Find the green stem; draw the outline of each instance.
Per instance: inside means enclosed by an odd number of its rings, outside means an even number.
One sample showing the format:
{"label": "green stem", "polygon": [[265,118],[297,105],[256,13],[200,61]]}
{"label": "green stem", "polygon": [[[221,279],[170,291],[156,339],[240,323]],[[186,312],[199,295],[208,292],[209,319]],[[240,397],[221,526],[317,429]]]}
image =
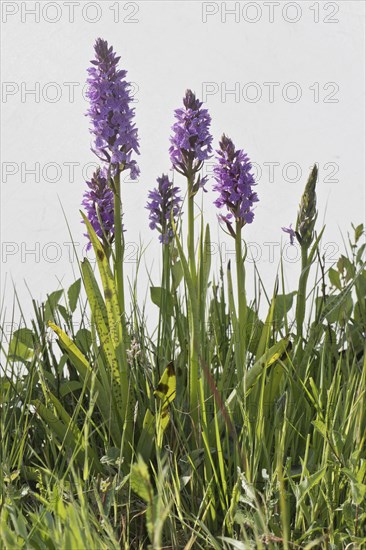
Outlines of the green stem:
{"label": "green stem", "polygon": [[187,239],[188,255],[188,261],[190,276],[193,285],[195,297],[195,303],[192,303],[192,296],[190,299],[188,305],[189,332],[190,336],[189,341],[189,381],[190,409],[194,425],[198,427],[199,416],[198,412],[199,396],[199,368],[200,346],[200,331],[198,311],[197,278],[195,255],[195,241],[194,218],[194,197],[193,193],[194,179],[194,174],[191,173],[187,178],[188,188],[188,235]]}
{"label": "green stem", "polygon": [[244,261],[242,249],[241,232],[242,228],[240,222],[236,222],[236,236],[235,240],[236,260],[237,283],[238,299],[238,315],[237,313],[239,334],[236,335],[236,343],[239,349],[238,357],[239,359],[237,366],[238,375],[240,380],[244,380],[244,370],[246,350],[246,329],[247,309],[245,287],[245,274]]}
{"label": "green stem", "polygon": [[[161,311],[163,316],[162,321],[162,342],[163,356],[166,361],[170,361],[172,352],[171,349],[171,318],[167,311],[166,304],[162,303]],[[170,249],[169,244],[163,244],[163,263],[162,286],[165,290],[168,297],[170,294]],[[165,292],[162,293],[163,301],[165,301]]]}
{"label": "green stem", "polygon": [[189,352],[188,367],[189,389],[189,396],[190,412],[192,419],[195,435],[198,435],[199,430],[198,419],[199,385],[200,344],[200,330],[199,307],[197,289],[193,281],[190,273],[188,261],[185,254],[173,221],[173,225],[176,237],[176,243],[181,261],[188,293],[187,299],[188,303],[189,339]]}
{"label": "green stem", "polygon": [[194,284],[196,284],[196,275],[195,252],[195,243],[194,220],[194,200],[193,191],[194,179],[194,175],[192,175],[187,178],[188,182],[188,241],[187,243],[188,247],[188,256],[190,273]]}
{"label": "green stem", "polygon": [[114,178],[114,216],[115,238],[115,254],[114,275],[116,284],[118,303],[121,317],[122,333],[122,338],[116,350],[117,354],[117,358],[121,374],[121,389],[123,404],[123,416],[125,424],[123,431],[122,445],[126,463],[128,465],[132,456],[131,449],[133,429],[133,403],[131,397],[130,379],[127,358],[126,346],[130,345],[126,325],[124,291],[123,264],[124,256],[124,240],[122,228],[122,211],[121,190],[120,173],[118,172]]}
{"label": "green stem", "polygon": [[297,336],[298,340],[302,341],[303,335],[303,325],[305,316],[306,300],[306,289],[309,272],[308,260],[307,247],[302,245],[301,250],[301,273],[299,283],[297,298],[296,310],[296,314]]}
{"label": "green stem", "polygon": [[198,416],[199,393],[199,358],[200,336],[199,316],[192,311],[193,304],[190,305],[191,310],[189,315],[190,319],[190,365],[189,374],[190,396],[190,411],[194,424],[198,429],[199,414]]}
{"label": "green stem", "polygon": [[114,178],[114,215],[115,237],[115,262],[114,271],[118,297],[118,300],[122,322],[124,322],[125,311],[124,290],[123,268],[124,248],[124,241],[122,227],[121,196],[120,172],[118,172]]}

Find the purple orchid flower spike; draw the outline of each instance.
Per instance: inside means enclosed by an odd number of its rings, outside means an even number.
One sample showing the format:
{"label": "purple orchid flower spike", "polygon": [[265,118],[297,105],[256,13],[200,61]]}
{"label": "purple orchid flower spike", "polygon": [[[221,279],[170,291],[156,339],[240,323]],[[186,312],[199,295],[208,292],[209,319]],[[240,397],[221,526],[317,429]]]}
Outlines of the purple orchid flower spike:
{"label": "purple orchid flower spike", "polygon": [[[188,178],[197,173],[202,167],[204,161],[210,158],[212,150],[212,137],[209,130],[211,122],[211,118],[207,109],[202,109],[202,102],[197,99],[195,95],[191,90],[187,90],[183,102],[184,108],[179,108],[175,110],[175,115],[176,121],[172,128],[173,133],[170,139],[171,145],[169,149],[170,158],[174,169]],[[197,184],[193,190],[196,194],[199,188],[203,188],[207,180],[207,176],[202,178],[199,176],[197,180]]]}
{"label": "purple orchid flower spike", "polygon": [[118,63],[120,59],[104,39],[98,38],[95,44],[95,59],[91,61],[93,66],[88,69],[89,78],[87,80],[88,85],[87,96],[90,102],[90,107],[87,113],[91,121],[90,131],[94,136],[93,150],[100,159],[110,165],[113,173],[129,168],[131,179],[136,179],[139,173],[139,169],[136,162],[132,157],[133,153],[139,154],[139,146],[137,130],[133,122],[134,110],[130,105],[132,101],[131,90],[131,84],[125,80],[127,72],[118,68]]}
{"label": "purple orchid flower spike", "polygon": [[148,197],[150,200],[145,207],[150,211],[149,217],[150,223],[149,225],[150,229],[156,229],[160,232],[159,239],[162,244],[168,244],[174,236],[171,221],[171,216],[172,214],[175,221],[181,213],[181,205],[182,199],[179,195],[179,188],[173,186],[167,175],[163,174],[160,178],[157,178],[158,187],[149,192]]}
{"label": "purple orchid flower spike", "polygon": [[229,231],[234,238],[235,234],[231,221],[239,222],[240,227],[252,223],[254,218],[253,205],[259,200],[257,194],[253,191],[252,187],[256,185],[253,174],[251,172],[252,166],[246,153],[242,150],[236,150],[234,144],[231,139],[223,135],[220,144],[220,148],[217,152],[217,163],[214,169],[214,175],[217,183],[214,185],[213,189],[219,192],[219,197],[213,202],[219,209],[224,207],[228,210],[228,214],[219,216],[221,220],[225,221]]}
{"label": "purple orchid flower spike", "polygon": [[[86,211],[87,217],[98,237],[102,240],[104,244],[112,244],[114,237],[114,194],[108,183],[106,175],[103,170],[98,169],[93,175],[92,180],[87,182],[88,188],[84,193],[84,197],[82,203]],[[89,240],[87,247],[88,251],[91,247],[91,242]]]}

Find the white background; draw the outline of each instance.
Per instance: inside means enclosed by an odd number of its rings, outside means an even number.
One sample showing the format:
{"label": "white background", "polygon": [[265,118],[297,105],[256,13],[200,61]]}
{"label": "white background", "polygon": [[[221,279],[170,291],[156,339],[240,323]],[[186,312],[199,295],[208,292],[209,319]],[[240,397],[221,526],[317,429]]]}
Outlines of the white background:
{"label": "white background", "polygon": [[[358,224],[365,220],[364,15],[364,1],[310,2],[144,2],[2,2],[2,91],[1,280],[6,319],[11,319],[14,283],[27,320],[31,314],[31,300],[25,284],[38,301],[61,286],[67,288],[78,274],[77,261],[70,256],[70,237],[61,204],[81,258],[85,242],[79,212],[84,187],[85,165],[97,161],[90,149],[86,103],[82,92],[96,37],[105,38],[121,56],[121,67],[128,69],[128,79],[134,83],[136,118],[141,142],[140,181],[123,183],[127,253],[132,256],[140,240],[148,247],[141,267],[140,304],[148,288],[146,270],[152,268],[153,283],[159,284],[160,247],[157,233],[149,231],[146,204],[148,190],[155,186],[155,178],[170,169],[168,150],[174,108],[180,107],[186,87],[195,91],[211,113],[215,148],[223,132],[230,136],[238,148],[244,148],[258,168],[258,197],[254,223],[245,228],[245,239],[250,243],[267,290],[271,294],[280,258],[280,244],[287,244],[287,236],[281,232],[281,226],[296,222],[297,207],[312,163],[319,162],[318,205],[319,209],[318,230],[327,223],[322,247],[330,263],[343,251],[343,242],[351,223]],[[218,229],[210,182],[204,200],[206,221],[210,222],[213,241],[220,239],[225,262],[232,257],[233,242]],[[294,289],[300,268],[296,249],[286,248],[285,264],[287,289]],[[254,265],[248,262],[248,294],[253,297],[252,273]],[[130,276],[137,265],[132,261],[125,269]],[[175,181],[184,188],[184,180],[178,175]],[[272,174],[268,163],[277,163]]]}

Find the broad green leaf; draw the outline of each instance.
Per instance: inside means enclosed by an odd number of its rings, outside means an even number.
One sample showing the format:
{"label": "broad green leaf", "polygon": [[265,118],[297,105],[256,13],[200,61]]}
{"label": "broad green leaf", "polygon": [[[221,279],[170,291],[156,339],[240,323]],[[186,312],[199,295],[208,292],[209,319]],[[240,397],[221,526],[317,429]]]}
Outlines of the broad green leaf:
{"label": "broad green leaf", "polygon": [[[265,370],[274,364],[279,360],[284,360],[291,345],[290,338],[286,337],[275,344],[247,371],[245,375],[244,386],[246,390],[246,395],[248,395],[258,380]],[[241,388],[242,382],[240,381],[235,388],[234,388],[225,402],[225,408],[228,410],[233,410],[235,404],[237,399],[239,386]],[[222,428],[222,416],[220,416],[220,428]]]}
{"label": "broad green leaf", "polygon": [[260,320],[257,313],[251,308],[247,306],[247,315],[246,334],[246,338],[248,349],[250,353],[255,354],[258,346],[263,329],[264,325],[263,321]]}
{"label": "broad green leaf", "polygon": [[[93,316],[93,319],[96,325],[101,342],[103,342],[105,334],[108,334],[108,319],[107,310],[101,293],[89,260],[86,257],[81,263],[81,267],[83,278],[83,282]],[[101,326],[101,334],[99,331]]]}
{"label": "broad green leaf", "polygon": [[84,285],[89,302],[94,322],[99,336],[100,344],[106,359],[105,363],[101,361],[99,369],[101,380],[105,388],[111,387],[114,398],[116,409],[116,416],[123,409],[120,372],[117,357],[118,352],[113,344],[109,328],[107,309],[102,296],[90,264],[88,260],[84,259],[81,264]]}
{"label": "broad green leaf", "polygon": [[17,340],[25,345],[26,347],[30,349],[34,349],[34,345],[35,335],[31,329],[27,328],[21,328],[13,332],[12,338]]}
{"label": "broad green leaf", "polygon": [[171,293],[167,291],[167,289],[159,287],[150,287],[150,293],[152,302],[160,308],[164,307],[164,314],[169,316],[173,316],[174,312],[174,302]]}
{"label": "broad green leaf", "polygon": [[363,234],[364,230],[364,225],[362,224],[357,225],[359,226],[354,227],[352,223],[352,226],[354,230],[354,239],[356,244]]}
{"label": "broad green leaf", "polygon": [[138,442],[136,451],[137,455],[141,455],[144,461],[149,461],[150,459],[154,441],[155,431],[155,417],[148,408],[144,416],[142,431]]}
{"label": "broad green leaf", "polygon": [[[110,371],[113,379],[117,385],[120,383],[120,377],[118,364],[116,356],[116,351],[111,340],[109,329],[107,310],[89,261],[85,258],[81,263],[84,285],[88,299],[94,322],[97,330],[101,346],[108,362]],[[108,387],[111,378],[102,365],[101,379]]]}
{"label": "broad green leaf", "polygon": [[361,263],[364,259],[363,257],[366,249],[366,243],[365,243],[361,245],[357,252],[356,257],[356,262],[357,264]]}
{"label": "broad green leaf", "polygon": [[82,213],[81,213],[87,228],[88,232],[95,254],[102,282],[103,289],[108,319],[109,329],[112,341],[115,348],[119,347],[122,339],[122,327],[117,294],[114,278],[106,255],[100,242],[94,230],[86,216]]}
{"label": "broad green leaf", "polygon": [[60,389],[60,393],[61,397],[64,397],[70,393],[78,390],[82,389],[83,386],[81,382],[76,380],[71,380],[61,384]]}
{"label": "broad green leaf", "polygon": [[[85,357],[65,332],[52,322],[49,322],[49,326],[58,336],[61,347],[67,354],[71,362],[80,375],[82,381],[86,381],[89,390],[91,389],[92,381],[92,369]],[[94,388],[97,393],[97,400],[96,402],[105,422],[110,428],[115,444],[120,444],[121,428],[120,419],[118,415],[118,411],[113,410],[108,387],[101,383],[97,376],[93,382]]]}
{"label": "broad green leaf", "polygon": [[142,499],[148,504],[152,502],[153,494],[153,489],[150,478],[148,467],[141,456],[139,456],[137,463],[133,464],[131,468],[130,479],[130,484],[133,491]]}
{"label": "broad green leaf", "polygon": [[57,307],[58,310],[64,320],[69,327],[69,325],[71,320],[71,316],[69,312],[66,307],[61,304],[58,304]]}
{"label": "broad green leaf", "polygon": [[67,293],[68,297],[69,305],[71,312],[74,312],[76,309],[77,303],[79,296],[81,288],[81,279],[79,278],[70,286]]}
{"label": "broad green leaf", "polygon": [[173,284],[172,285],[172,289],[173,291],[177,289],[183,277],[183,270],[181,261],[178,260],[173,264],[171,268]]}
{"label": "broad green leaf", "polygon": [[342,472],[346,474],[346,475],[350,481],[352,497],[353,504],[358,505],[362,504],[365,500],[366,496],[366,485],[357,479],[357,477],[354,472],[347,468],[342,468]]}
{"label": "broad green leaf", "polygon": [[320,321],[322,321],[335,311],[338,308],[344,305],[351,291],[353,286],[358,278],[358,276],[355,280],[348,284],[342,291],[335,295],[328,297],[325,305],[321,313]]}
{"label": "broad green leaf", "polygon": [[88,362],[85,357],[77,347],[76,345],[66,333],[55,324],[49,320],[48,326],[56,333],[63,348],[67,353],[70,360],[81,376],[84,381],[88,374],[91,374],[92,370]]}
{"label": "broad green leaf", "polygon": [[334,268],[330,268],[328,274],[329,279],[332,286],[336,287],[339,290],[341,290],[342,286],[341,284],[339,271],[335,270]]}
{"label": "broad green leaf", "polygon": [[168,408],[169,404],[176,398],[176,376],[173,362],[170,362],[164,371],[162,376],[153,394],[160,400],[160,406],[156,418],[157,445],[161,448],[163,435],[169,423],[170,415]]}
{"label": "broad green leaf", "polygon": [[349,532],[353,532],[355,528],[355,524],[356,508],[351,502],[347,501],[341,506],[342,511],[342,515],[349,531]]}
{"label": "broad green leaf", "polygon": [[[344,323],[350,316],[352,312],[353,306],[353,302],[352,297],[350,292],[346,292],[344,295],[342,292],[331,296],[327,296],[326,300],[325,305],[322,310],[322,316],[326,318],[329,323]],[[322,300],[322,298],[318,298],[318,300]]]}
{"label": "broad green leaf", "polygon": [[326,426],[324,422],[318,419],[314,420],[313,419],[312,423],[318,432],[322,435],[325,440],[326,438]]}
{"label": "broad green leaf", "polygon": [[34,337],[34,333],[30,329],[26,328],[22,328],[15,331],[12,336],[9,346],[8,353],[10,358],[24,362],[28,361],[33,357],[34,349],[33,351],[34,346],[33,341]]}
{"label": "broad green leaf", "polygon": [[297,505],[300,505],[301,503],[307,495],[314,487],[318,485],[324,476],[326,472],[327,468],[325,465],[324,467],[305,479],[297,485],[296,498],[297,496]]}
{"label": "broad green leaf", "polygon": [[337,263],[337,267],[339,271],[344,279],[344,280],[347,284],[355,275],[355,267],[349,259],[343,255],[342,254]]}
{"label": "broad green leaf", "polygon": [[268,399],[268,402],[273,404],[278,397],[278,393],[285,371],[281,363],[278,362],[272,369],[269,376],[269,380],[268,384],[269,384],[268,398],[266,393],[266,399]]}
{"label": "broad green leaf", "polygon": [[63,289],[52,292],[50,295],[49,294],[45,304],[45,312],[44,316],[46,324],[49,321],[54,321],[54,312],[57,306],[59,301],[63,295],[64,291]]}
{"label": "broad green leaf", "polygon": [[72,435],[74,442],[79,444],[84,451],[85,449],[85,442],[81,434],[80,430],[73,420],[69,415],[60,402],[52,393],[53,392],[48,392],[48,397],[53,404],[56,410],[57,414],[59,418],[63,423]]}
{"label": "broad green leaf", "polygon": [[163,438],[164,433],[169,424],[170,420],[170,414],[169,410],[165,409],[165,410],[158,411],[157,415],[156,416],[156,428],[157,440],[157,444],[159,448],[162,448]]}
{"label": "broad green leaf", "polygon": [[85,354],[87,354],[90,350],[92,343],[91,331],[85,328],[80,328],[82,329],[79,329],[75,336],[75,343],[80,350]]}
{"label": "broad green leaf", "polygon": [[273,316],[273,320],[277,325],[281,325],[284,318],[291,308],[293,303],[293,298],[296,294],[296,290],[292,292],[287,294],[280,294],[276,296]]}
{"label": "broad green leaf", "polygon": [[[77,442],[75,436],[75,432],[67,427],[62,420],[57,417],[53,412],[37,399],[32,401],[32,403],[35,407],[38,413],[43,419],[48,426],[54,433],[57,437],[60,443],[64,443],[67,449],[74,453],[76,449],[75,448]],[[84,460],[84,455],[82,458],[78,452],[82,450],[79,446],[78,451],[77,460],[82,467]]]}
{"label": "broad green leaf", "polygon": [[343,326],[349,319],[352,313],[353,308],[353,304],[352,295],[348,293],[348,295],[341,305],[340,305],[327,315],[327,320],[331,323],[340,322]]}
{"label": "broad green leaf", "polygon": [[2,405],[6,403],[10,400],[11,400],[11,396],[10,391],[12,387],[12,385],[9,380],[5,377],[0,377],[0,405]]}
{"label": "broad green leaf", "polygon": [[257,380],[262,373],[264,369],[269,367],[275,363],[280,359],[286,359],[286,353],[290,346],[290,338],[286,337],[281,340],[275,344],[270,348],[263,355],[247,372],[245,376],[245,386],[247,391],[250,390]]}
{"label": "broad green leaf", "polygon": [[154,391],[154,395],[160,399],[161,403],[161,408],[162,410],[166,409],[171,402],[175,399],[176,395],[176,376],[173,362],[170,362],[164,371],[158,384],[158,385]]}
{"label": "broad green leaf", "polygon": [[[127,421],[125,428],[126,433],[132,429],[133,405],[134,405],[130,388],[130,380],[125,349],[125,344],[123,337],[122,322],[115,282],[107,257],[103,249],[102,245],[89,221],[85,215],[81,213],[87,228],[88,233],[95,253],[98,267],[102,283],[107,314],[110,338],[114,348],[119,369],[115,368],[115,363],[113,363],[112,372],[112,390],[120,413],[123,421]],[[127,452],[131,452],[129,448]]]}

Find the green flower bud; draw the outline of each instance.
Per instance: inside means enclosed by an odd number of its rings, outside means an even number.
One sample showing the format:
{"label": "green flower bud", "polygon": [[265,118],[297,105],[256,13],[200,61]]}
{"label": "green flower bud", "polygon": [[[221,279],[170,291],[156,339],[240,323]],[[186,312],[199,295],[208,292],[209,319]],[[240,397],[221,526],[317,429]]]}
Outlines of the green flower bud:
{"label": "green flower bud", "polygon": [[315,191],[318,174],[318,169],[316,165],[314,165],[309,177],[303,194],[301,199],[296,225],[296,233],[302,246],[310,247],[314,236],[314,228],[317,217],[316,200],[316,191]]}

